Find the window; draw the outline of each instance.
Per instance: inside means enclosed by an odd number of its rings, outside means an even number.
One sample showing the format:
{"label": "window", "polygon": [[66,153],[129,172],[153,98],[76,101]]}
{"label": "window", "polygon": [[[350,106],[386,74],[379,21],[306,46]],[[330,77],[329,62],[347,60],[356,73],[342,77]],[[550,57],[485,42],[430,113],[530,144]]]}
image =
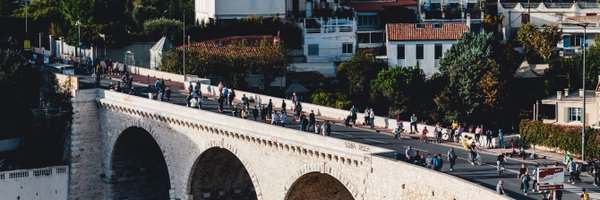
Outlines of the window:
{"label": "window", "polygon": [[343,52],[341,53],[346,54],[352,54],[353,52],[353,44],[351,43],[343,43],[342,46],[342,50]]}
{"label": "window", "polygon": [[443,28],[443,24],[434,24],[434,28],[438,29]]}
{"label": "window", "polygon": [[317,44],[309,44],[308,47],[308,55],[311,56],[318,56],[319,54],[319,45]]}
{"label": "window", "polygon": [[415,24],[415,28],[423,28],[426,26],[423,24]]}
{"label": "window", "polygon": [[423,44],[417,44],[416,47],[417,52],[416,53],[416,58],[419,59],[424,59],[424,53]]}
{"label": "window", "polygon": [[397,59],[405,59],[405,45],[401,44],[397,45]]}
{"label": "window", "polygon": [[521,23],[524,24],[529,23],[529,14],[522,14],[521,19],[522,20]]}
{"label": "window", "polygon": [[435,59],[441,59],[442,55],[442,44],[435,44],[435,48],[434,51],[435,51],[434,53]]}
{"label": "window", "polygon": [[581,121],[581,108],[576,108],[570,107],[572,108],[568,108],[568,112],[569,122],[577,121]]}

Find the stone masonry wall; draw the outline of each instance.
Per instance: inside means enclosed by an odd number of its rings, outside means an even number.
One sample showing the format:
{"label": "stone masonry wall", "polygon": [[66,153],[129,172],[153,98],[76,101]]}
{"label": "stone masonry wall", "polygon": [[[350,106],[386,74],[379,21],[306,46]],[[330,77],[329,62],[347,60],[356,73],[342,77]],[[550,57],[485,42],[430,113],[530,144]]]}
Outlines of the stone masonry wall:
{"label": "stone masonry wall", "polygon": [[73,108],[73,118],[71,130],[70,164],[69,187],[69,199],[76,200],[97,199],[102,196],[102,177],[101,179],[102,170],[101,163],[99,159],[103,154],[100,147],[102,143],[101,134],[99,131],[98,108],[96,101],[97,92],[94,88],[93,90],[80,90],[72,100]]}
{"label": "stone masonry wall", "polygon": [[[101,157],[91,157],[102,164],[102,171],[109,178],[112,174],[111,167],[113,147],[119,136],[126,128],[133,126],[143,128],[155,139],[163,153],[170,178],[170,198],[193,199],[190,190],[195,165],[199,167],[197,160],[206,150],[216,147],[226,149],[234,154],[242,163],[247,170],[259,200],[281,200],[285,198],[293,184],[304,175],[315,172],[330,175],[342,183],[355,199],[453,199],[503,199],[491,190],[448,175],[417,167],[404,163],[379,157],[372,155],[391,151],[385,149],[297,131],[227,116],[108,91],[99,91],[99,112],[101,139]],[[109,183],[104,181],[104,199],[111,199]],[[88,164],[92,172],[98,169],[98,165]],[[85,186],[102,183],[98,177],[98,182],[91,182]]]}

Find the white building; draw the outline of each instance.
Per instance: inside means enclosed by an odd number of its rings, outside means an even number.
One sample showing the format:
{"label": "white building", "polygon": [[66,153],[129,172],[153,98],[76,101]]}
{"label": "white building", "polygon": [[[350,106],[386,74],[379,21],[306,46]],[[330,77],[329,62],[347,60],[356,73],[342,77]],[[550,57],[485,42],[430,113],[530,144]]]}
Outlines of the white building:
{"label": "white building", "polygon": [[199,22],[203,21],[206,22],[210,19],[233,19],[244,18],[251,16],[273,17],[274,16],[285,17],[286,5],[284,0],[195,0],[195,8],[196,20]]}
{"label": "white building", "polygon": [[566,56],[571,55],[582,52],[584,33],[584,28],[577,25],[583,25],[587,24],[586,31],[585,29],[586,37],[585,42],[588,46],[594,43],[594,40],[596,36],[600,35],[600,16],[578,16],[576,17],[570,17],[564,18],[558,22],[558,25],[562,34],[562,40],[557,44],[558,48],[562,49],[561,55]]}
{"label": "white building", "polygon": [[386,25],[386,40],[387,58],[389,66],[412,66],[419,65],[426,75],[430,76],[438,71],[439,62],[442,57],[443,53],[447,51],[463,34],[469,30],[467,23],[419,23],[415,24],[409,23],[395,23]]}
{"label": "white building", "polygon": [[596,16],[600,11],[600,4],[596,3],[577,2],[577,3],[532,3],[506,3],[498,2],[498,13],[504,16],[503,22],[503,26],[505,34],[505,38],[509,38],[523,23],[529,22],[534,25],[539,26],[558,23],[566,18],[588,16]]}
{"label": "white building", "polygon": [[303,45],[303,53],[306,58],[306,62],[292,63],[295,71],[317,71],[327,77],[335,77],[336,73],[336,64],[340,62],[349,60],[353,56],[356,51],[356,21],[348,19],[329,19],[329,20],[311,18],[302,20],[301,26],[304,40]]}

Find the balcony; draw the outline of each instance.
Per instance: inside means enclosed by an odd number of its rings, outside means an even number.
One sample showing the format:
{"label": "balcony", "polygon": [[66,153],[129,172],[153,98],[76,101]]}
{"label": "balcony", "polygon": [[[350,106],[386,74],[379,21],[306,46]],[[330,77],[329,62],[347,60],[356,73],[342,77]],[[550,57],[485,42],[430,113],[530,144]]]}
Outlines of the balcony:
{"label": "balcony", "polygon": [[351,33],[356,31],[356,22],[349,19],[337,19],[339,18],[332,19],[328,19],[318,18],[320,19],[313,18],[308,19],[302,19],[302,26],[305,31],[305,34],[314,34],[321,33],[319,34],[338,33]]}

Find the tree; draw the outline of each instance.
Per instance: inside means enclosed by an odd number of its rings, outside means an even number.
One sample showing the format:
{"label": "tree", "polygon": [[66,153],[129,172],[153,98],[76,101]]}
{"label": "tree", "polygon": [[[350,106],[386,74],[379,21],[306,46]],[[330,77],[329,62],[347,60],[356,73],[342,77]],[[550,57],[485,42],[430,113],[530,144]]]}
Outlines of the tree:
{"label": "tree", "polygon": [[555,57],[554,49],[556,45],[561,38],[561,34],[560,34],[557,26],[546,26],[538,27],[529,23],[521,26],[517,34],[518,40],[522,43],[529,60],[534,62],[540,58],[547,63],[554,55]]}
{"label": "tree", "polygon": [[0,138],[13,136],[21,134],[32,124],[32,115],[31,108],[36,106],[39,99],[38,94],[40,80],[35,71],[25,58],[17,51],[4,49],[0,51],[0,85],[2,85],[4,95],[0,100],[1,109],[3,113],[0,117]]}
{"label": "tree", "polygon": [[44,24],[49,35],[62,36],[62,28],[64,21],[61,13],[59,9],[59,1],[55,0],[37,0],[32,2],[26,7],[22,7],[16,10],[15,11],[14,15],[20,18],[25,18],[26,13],[30,20],[39,22],[37,24]]}
{"label": "tree", "polygon": [[391,68],[385,69],[379,72],[376,79],[371,82],[371,95],[372,99],[385,98],[389,107],[388,111],[390,116],[398,114],[409,115],[406,113],[414,112],[418,104],[423,104],[422,99],[415,98],[418,94],[425,84],[425,80],[426,80],[424,72],[418,66],[410,67],[405,67],[397,66]]}
{"label": "tree", "polygon": [[440,70],[442,75],[448,78],[448,83],[445,89],[441,91],[435,100],[437,105],[445,115],[447,121],[454,119],[478,124],[483,123],[495,125],[498,121],[502,114],[508,94],[507,89],[505,85],[515,70],[514,63],[504,59],[507,55],[507,48],[499,42],[493,33],[483,33],[479,34],[467,33],[454,45],[448,50],[440,62]]}
{"label": "tree", "polygon": [[155,19],[144,21],[144,31],[150,38],[154,39],[158,39],[163,36],[167,36],[172,39],[176,39],[182,29],[183,25],[181,21],[171,19],[163,18],[159,18]]}
{"label": "tree", "polygon": [[372,106],[374,105],[369,105],[369,97],[371,93],[371,80],[375,79],[380,71],[388,67],[385,61],[376,59],[374,54],[359,51],[348,61],[341,64],[338,68],[338,77],[343,82],[339,85],[347,85],[347,93],[356,105],[360,107]]}

